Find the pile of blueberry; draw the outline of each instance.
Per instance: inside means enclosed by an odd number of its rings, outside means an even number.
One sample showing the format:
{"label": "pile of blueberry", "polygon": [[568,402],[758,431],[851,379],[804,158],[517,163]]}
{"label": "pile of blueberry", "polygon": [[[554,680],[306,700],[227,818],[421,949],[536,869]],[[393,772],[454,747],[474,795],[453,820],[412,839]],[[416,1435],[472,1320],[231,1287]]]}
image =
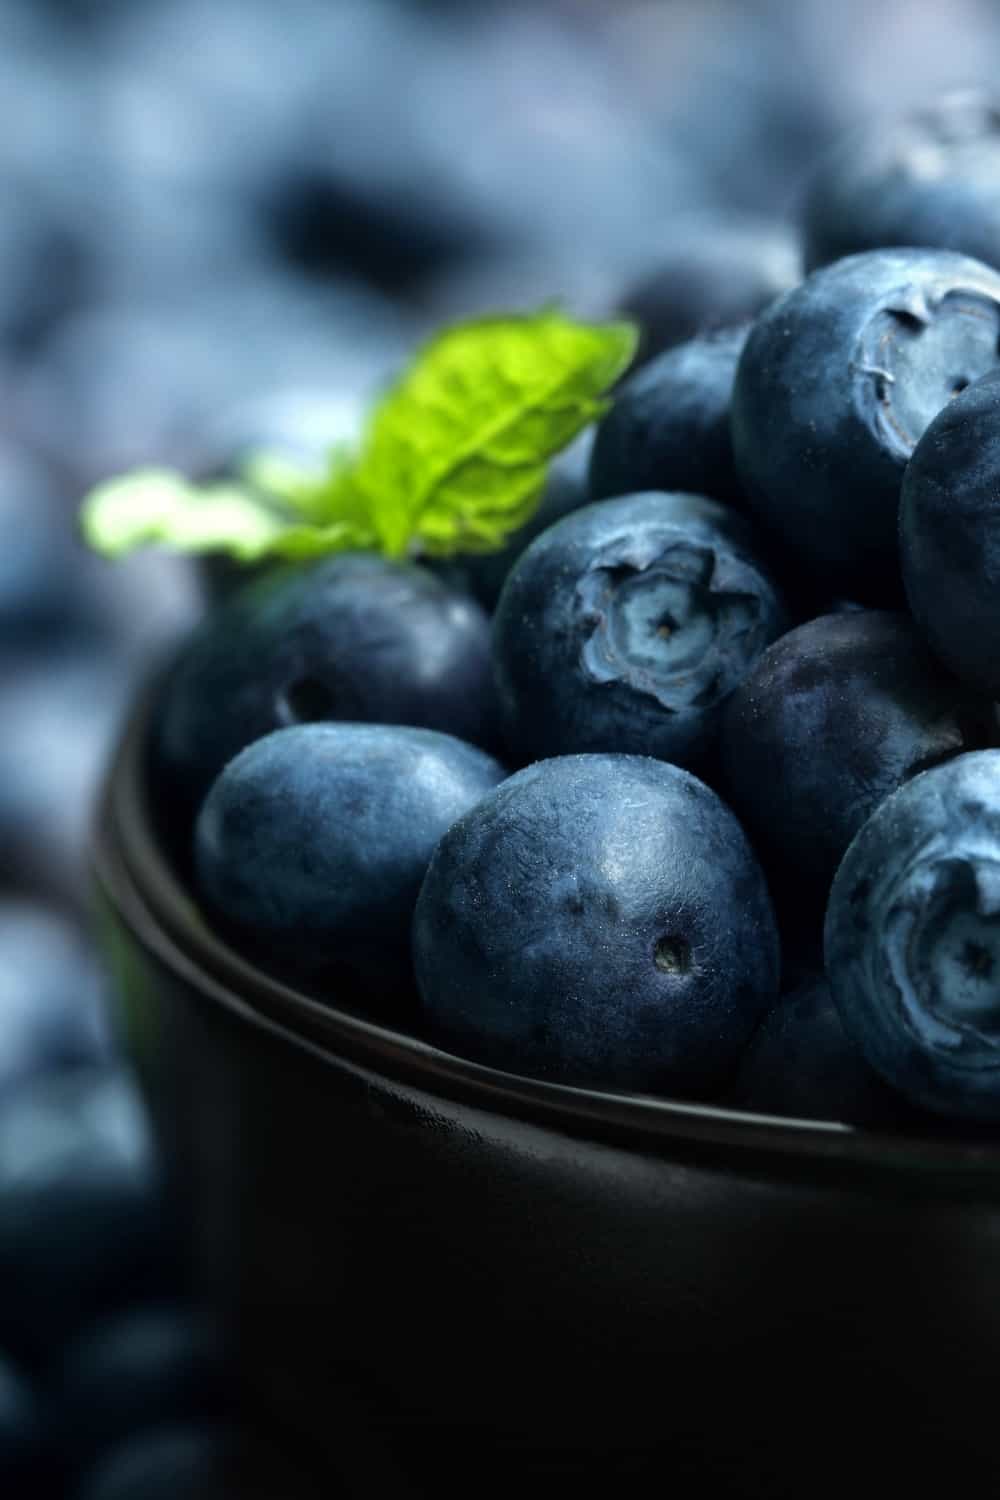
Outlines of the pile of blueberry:
{"label": "pile of blueberry", "polygon": [[165,689],[154,726],[151,775],[187,831],[175,851],[211,922],[256,962],[329,1002],[412,1031],[477,1062],[570,1084],[737,1104],[755,1110],[889,1126],[933,1116],[1000,1120],[1000,473],[1000,133],[996,111],[980,96],[960,95],[839,152],[816,174],[807,209],[808,276],[745,322],[676,343],[632,371],[602,422],[556,462],[538,520],[501,556],[428,566],[357,553],[267,573],[232,591],[193,635]]}

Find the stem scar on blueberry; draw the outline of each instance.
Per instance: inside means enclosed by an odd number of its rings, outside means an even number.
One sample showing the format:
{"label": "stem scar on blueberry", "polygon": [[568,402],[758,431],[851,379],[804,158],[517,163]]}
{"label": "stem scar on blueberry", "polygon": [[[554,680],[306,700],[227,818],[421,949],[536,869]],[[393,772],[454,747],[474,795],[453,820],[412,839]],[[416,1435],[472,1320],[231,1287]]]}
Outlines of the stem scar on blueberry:
{"label": "stem scar on blueberry", "polygon": [[662,972],[675,975],[686,975],[691,969],[691,954],[689,945],[681,936],[669,935],[660,938],[655,945],[654,954],[654,965]]}

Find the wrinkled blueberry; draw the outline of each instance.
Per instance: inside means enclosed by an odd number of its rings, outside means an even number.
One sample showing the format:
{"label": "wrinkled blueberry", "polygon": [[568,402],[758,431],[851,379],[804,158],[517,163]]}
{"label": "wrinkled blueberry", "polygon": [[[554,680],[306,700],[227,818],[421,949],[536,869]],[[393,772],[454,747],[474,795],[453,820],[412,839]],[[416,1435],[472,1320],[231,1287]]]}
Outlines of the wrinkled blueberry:
{"label": "wrinkled blueberry", "polygon": [[815,171],[806,199],[804,217],[805,260],[809,269],[870,248],[905,245],[935,247],[961,252],[994,266],[1000,265],[1000,103],[980,89],[954,90],[932,104],[895,119],[874,121],[843,141]]}
{"label": "wrinkled blueberry", "polygon": [[341,720],[404,724],[439,729],[475,743],[491,744],[494,734],[494,698],[490,672],[489,621],[479,606],[415,564],[389,562],[373,554],[343,553],[306,567],[296,565],[248,585],[214,613],[194,635],[166,689],[155,731],[154,762],[171,795],[192,813],[223,766],[246,745],[277,728],[316,721]]}
{"label": "wrinkled blueberry", "polygon": [[813,881],[826,891],[847,846],[880,801],[913,775],[955,755],[996,743],[999,735],[992,704],[958,682],[933,658],[907,616],[887,611],[854,611],[820,617],[790,631],[766,650],[729,699],[724,715],[721,740],[726,795],[770,863],[780,861],[796,881]]}
{"label": "wrinkled blueberry", "polygon": [[742,1060],[731,1102],[738,1108],[780,1116],[828,1120],[866,1126],[890,1126],[898,1123],[906,1106],[869,1066],[846,1032],[824,975],[818,973],[779,1000],[758,1028]]}
{"label": "wrinkled blueberry", "polygon": [[990,373],[961,393],[936,416],[918,445],[904,475],[900,512],[900,538],[903,579],[911,611],[930,647],[958,676],[995,699],[1000,698],[1000,622],[996,611],[1000,582],[1000,371]]}
{"label": "wrinkled blueberry", "polygon": [[223,1406],[221,1367],[215,1339],[199,1317],[189,1308],[173,1303],[151,1304],[130,1309],[85,1331],[62,1353],[48,1376],[55,1437],[67,1462],[78,1469],[96,1460],[103,1451],[141,1431],[169,1423],[205,1420],[218,1414]]}
{"label": "wrinkled blueberry", "polygon": [[709,788],[685,771],[643,756],[573,755],[539,762],[517,773],[456,822],[434,852],[417,904],[413,932],[415,968],[425,1016],[435,1041],[462,1055],[511,1071],[572,1083],[698,1096],[726,1083],[755,1026],[778,992],[778,944],[765,880],[735,817]]}
{"label": "wrinkled blueberry", "polygon": [[713,330],[732,327],[754,317],[776,297],[794,286],[801,277],[801,258],[794,236],[780,225],[722,219],[684,228],[623,298],[622,311],[639,323],[641,335],[639,358],[646,360],[669,348]]}
{"label": "wrinkled blueberry", "polygon": [[106,1007],[105,980],[91,952],[78,931],[54,911],[24,901],[8,900],[0,904],[0,1094],[10,1085],[49,1069],[100,1061],[110,1055],[111,1047],[109,1016]]}
{"label": "wrinkled blueberry", "polygon": [[435,731],[397,726],[341,723],[304,725],[276,732],[249,746],[224,769],[205,801],[196,825],[196,868],[199,888],[210,912],[268,967],[309,977],[317,988],[359,988],[371,1004],[389,1009],[412,990],[408,935],[414,904],[434,846],[451,823],[505,776],[502,767],[483,751]]}
{"label": "wrinkled blueberry", "polygon": [[649,754],[680,763],[694,763],[714,745],[723,703],[766,645],[783,631],[785,618],[776,587],[755,557],[749,528],[727,508],[699,496],[650,492],[592,504],[558,522],[533,542],[509,574],[494,619],[494,662],[505,736],[514,754],[522,760],[577,751],[617,751]]}
{"label": "wrinkled blueberry", "polygon": [[849,847],[832,886],[825,924],[825,966],[846,1031],[875,1069],[909,1101],[941,1115],[985,1121],[1000,1121],[1000,799],[1000,750],[985,750],[960,756],[911,780],[880,805]]}
{"label": "wrinkled blueberry", "polygon": [[176,1273],[176,1243],[166,1212],[159,1165],[153,1151],[148,1122],[131,1082],[116,1069],[88,1069],[36,1081],[0,1103],[0,1339],[30,1360],[42,1357],[81,1326],[134,1297],[158,1292]]}
{"label": "wrinkled blueberry", "polygon": [[730,406],[735,369],[747,335],[746,326],[700,337],[671,349],[637,371],[618,390],[611,409],[598,425],[590,466],[590,491],[595,500],[648,490],[686,491],[737,504],[743,500],[734,468],[730,432]]}
{"label": "wrinkled blueberry", "polygon": [[894,603],[900,591],[897,534],[899,493],[904,468],[928,424],[957,391],[997,365],[1000,334],[1000,275],[984,265],[947,251],[899,249],[855,255],[818,271],[763,313],[752,328],[738,366],[733,390],[732,435],[737,470],[758,519],[822,576],[827,592],[841,590],[870,604]]}

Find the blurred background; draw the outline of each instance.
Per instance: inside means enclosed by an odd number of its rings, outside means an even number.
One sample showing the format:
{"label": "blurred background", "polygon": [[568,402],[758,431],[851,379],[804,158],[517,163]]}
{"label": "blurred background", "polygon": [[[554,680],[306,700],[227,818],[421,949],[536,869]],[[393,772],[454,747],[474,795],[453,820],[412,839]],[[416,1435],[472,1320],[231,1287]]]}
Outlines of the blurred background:
{"label": "blurred background", "polygon": [[827,146],[857,124],[990,76],[1000,59],[1000,10],[988,0],[754,0],[159,0],[0,0],[0,1081],[0,1495],[106,1500],[188,1494],[238,1430],[211,1330],[190,1304],[142,1108],[114,1045],[106,975],[89,932],[86,840],[97,784],[123,711],[144,671],[201,615],[208,596],[203,571],[171,557],[145,554],[113,567],[86,555],[75,537],[75,508],[88,485],[137,463],[164,462],[196,472],[223,465],[242,442],[351,430],[371,397],[429,331],[446,319],[557,299],[583,316],[635,311],[650,349],[749,314],[800,275],[798,218],[804,181]]}

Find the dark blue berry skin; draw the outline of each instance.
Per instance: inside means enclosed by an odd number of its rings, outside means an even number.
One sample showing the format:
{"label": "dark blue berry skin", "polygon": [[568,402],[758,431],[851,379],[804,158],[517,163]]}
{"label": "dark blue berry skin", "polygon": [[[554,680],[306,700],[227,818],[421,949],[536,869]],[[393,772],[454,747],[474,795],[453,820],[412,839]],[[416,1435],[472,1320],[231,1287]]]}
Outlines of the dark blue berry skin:
{"label": "dark blue berry skin", "polygon": [[161,1169],[153,1150],[148,1121],[131,1082],[117,1069],[89,1068],[32,1082],[0,1103],[0,1343],[30,1363],[47,1359],[54,1348],[86,1324],[135,1298],[165,1294],[177,1284],[177,1247],[165,1201]]}
{"label": "dark blue berry skin", "polygon": [[805,264],[809,270],[854,253],[886,246],[913,245],[954,250],[1000,267],[1000,104],[981,90],[960,90],[891,122],[875,121],[843,141],[817,169],[807,193],[804,215]]}
{"label": "dark blue berry skin", "polygon": [[96,1461],[103,1451],[139,1432],[168,1423],[198,1422],[221,1416],[224,1406],[220,1355],[212,1334],[192,1310],[178,1303],[155,1303],[133,1308],[84,1332],[63,1351],[48,1376],[54,1440],[58,1443],[65,1461],[77,1471]]}
{"label": "dark blue berry skin", "polygon": [[228,1479],[231,1444],[227,1434],[209,1428],[166,1425],[135,1435],[103,1457],[72,1495],[72,1500],[182,1500],[222,1500],[233,1493]]}
{"label": "dark blue berry skin", "polygon": [[640,360],[652,359],[665,350],[715,330],[736,326],[756,316],[776,297],[793,287],[801,277],[801,257],[794,234],[780,225],[751,221],[744,224],[725,219],[685,227],[622,299],[621,311],[640,325]]}
{"label": "dark blue berry skin", "polygon": [[28,902],[13,900],[0,903],[0,1045],[0,1096],[13,1085],[45,1071],[110,1059],[112,1047],[103,976],[80,933],[55,911]]}
{"label": "dark blue berry skin", "polygon": [[1000,370],[978,380],[946,406],[929,426],[916,449],[904,476],[900,513],[900,547],[904,585],[913,616],[932,650],[962,679],[995,699],[1000,698],[1000,626],[996,604],[1000,582]]}
{"label": "dark blue berry skin", "polygon": [[858,1126],[894,1127],[906,1116],[906,1105],[874,1071],[846,1034],[825,976],[818,973],[781,998],[759,1026],[742,1060],[731,1101],[736,1108],[779,1116],[836,1121]]}
{"label": "dark blue berry skin", "polygon": [[277,729],[304,722],[350,720],[434,728],[476,743],[495,743],[495,711],[490,669],[490,625],[481,607],[417,565],[387,561],[373,554],[347,552],[306,567],[294,566],[249,585],[211,615],[195,633],[165,690],[154,732],[154,765],[163,790],[191,815],[224,765],[246,745]]}
{"label": "dark blue berry skin", "polygon": [[767,859],[769,871],[778,861],[798,883],[808,881],[822,887],[824,903],[834,873],[849,843],[882,799],[915,774],[957,754],[998,742],[993,704],[961,683],[937,663],[906,614],[885,611],[855,611],[818,617],[789,632],[765,651],[726,704],[721,737],[724,794]]}
{"label": "dark blue berry skin", "polygon": [[412,937],[415,968],[429,1034],[448,1050],[495,1067],[567,1083],[699,1097],[726,1085],[756,1025],[778,993],[779,945],[764,877],[734,816],[708,787],[684,770],[646,757],[584,754],[541,761],[517,773],[456,822],[434,852],[416,907]]}
{"label": "dark blue berry skin", "polygon": [[590,465],[590,493],[595,500],[648,490],[682,491],[706,495],[730,504],[742,504],[742,494],[734,467],[730,429],[730,406],[735,369],[748,332],[746,326],[699,337],[666,351],[631,375],[616,393],[614,403],[597,428]]}
{"label": "dark blue berry skin", "polygon": [[874,1069],[907,1099],[931,1112],[960,1119],[1000,1122],[1000,844],[1000,750],[985,750],[960,756],[911,780],[881,804],[851,844],[833,882],[825,923],[825,967],[846,1031]]}
{"label": "dark blue berry skin", "polygon": [[891,249],[853,256],[813,273],[802,285],[773,304],[752,327],[737,368],[732,401],[732,438],[737,471],[758,521],[821,579],[827,596],[840,592],[871,605],[894,605],[901,597],[898,557],[897,520],[902,473],[925,429],[955,392],[997,365],[1000,330],[1000,274],[974,260],[941,250]]}
{"label": "dark blue berry skin", "polygon": [[646,754],[693,766],[714,749],[723,702],[764,648],[786,628],[786,616],[776,586],[756,558],[750,529],[735,513],[704,497],[650,492],[596,503],[573,513],[537,538],[510,572],[494,617],[494,661],[505,739],[518,761],[583,751],[614,751]]}
{"label": "dark blue berry skin", "polygon": [[281,730],[249,746],[227,766],[210,791],[196,824],[195,859],[198,886],[207,908],[236,940],[270,969],[307,979],[317,990],[358,989],[373,1007],[387,1010],[412,991],[409,934],[414,904],[434,846],[448,827],[506,774],[486,752],[435,731],[369,724],[315,724]]}

